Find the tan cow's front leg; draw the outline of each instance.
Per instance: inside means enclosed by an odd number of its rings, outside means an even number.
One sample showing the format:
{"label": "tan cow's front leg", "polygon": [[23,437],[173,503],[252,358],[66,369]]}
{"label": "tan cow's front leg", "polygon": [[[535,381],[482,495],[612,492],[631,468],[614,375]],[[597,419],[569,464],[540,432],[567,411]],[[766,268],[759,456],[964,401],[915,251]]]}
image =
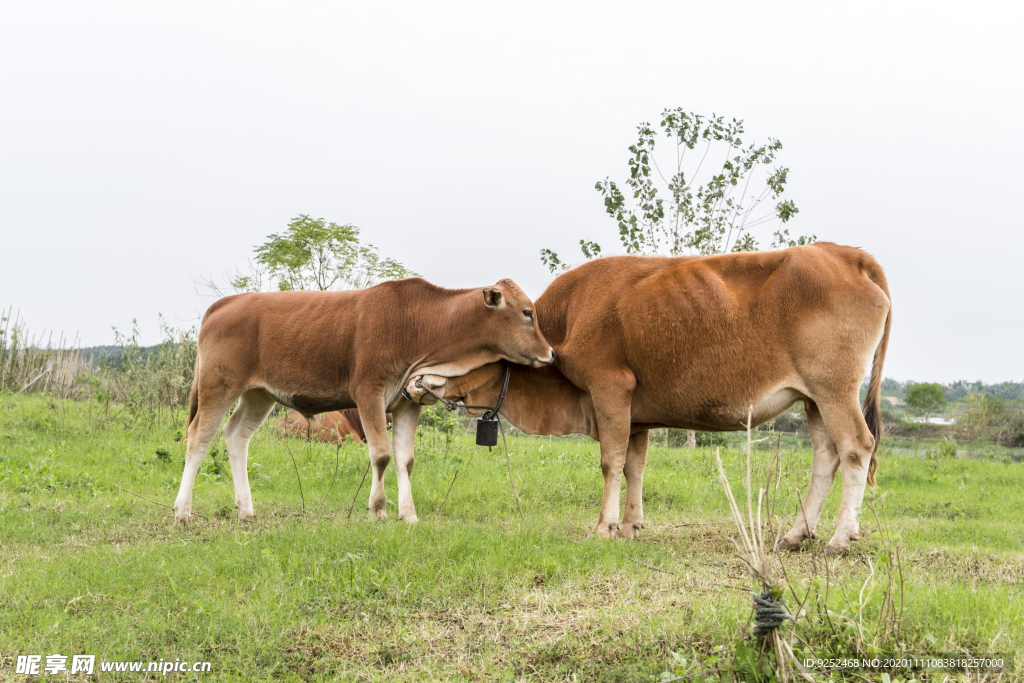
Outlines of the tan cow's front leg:
{"label": "tan cow's front leg", "polygon": [[413,468],[415,437],[421,410],[421,405],[403,399],[400,405],[392,409],[392,442],[396,460],[398,487],[398,498],[399,518],[414,525],[418,520],[413,500],[411,485],[411,473]]}
{"label": "tan cow's front leg", "polygon": [[627,482],[627,491],[624,516],[619,531],[620,535],[630,538],[638,538],[643,525],[643,508],[642,497],[643,477],[646,461],[649,438],[649,432],[645,430],[632,435],[629,440],[624,470]]}
{"label": "tan cow's front leg", "polygon": [[840,464],[839,454],[816,405],[809,402],[805,406],[812,446],[812,473],[807,496],[792,528],[778,543],[778,547],[783,550],[798,550],[805,539],[813,537],[819,518]]}
{"label": "tan cow's front leg", "polygon": [[386,415],[382,400],[379,395],[362,401],[356,400],[369,448],[370,466],[373,474],[368,504],[368,508],[379,521],[387,519],[386,500],[383,478],[387,466],[391,458],[391,445],[388,439]]}
{"label": "tan cow's front leg", "polygon": [[636,382],[629,370],[623,370],[619,377],[609,376],[602,385],[591,390],[600,441],[601,467],[604,479],[604,489],[599,520],[592,533],[607,538],[614,538],[618,528],[621,481],[630,439],[630,406],[632,390]]}

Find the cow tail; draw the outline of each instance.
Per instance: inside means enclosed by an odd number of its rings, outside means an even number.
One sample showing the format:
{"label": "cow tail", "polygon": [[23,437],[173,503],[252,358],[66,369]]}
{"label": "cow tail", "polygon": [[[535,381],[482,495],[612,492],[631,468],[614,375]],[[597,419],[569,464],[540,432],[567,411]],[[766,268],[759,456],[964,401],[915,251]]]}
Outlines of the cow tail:
{"label": "cow tail", "polygon": [[890,309],[887,315],[881,340],[876,350],[873,358],[870,382],[863,406],[864,419],[874,439],[874,446],[872,451],[867,480],[868,485],[876,487],[875,474],[877,467],[877,453],[883,433],[883,427],[880,404],[881,400],[881,387],[883,367],[891,328],[892,311],[890,303]]}
{"label": "cow tail", "polygon": [[188,435],[188,429],[198,413],[199,405],[199,384],[201,363],[198,351],[194,367],[194,373],[189,395],[189,413],[184,432],[181,441],[187,443]]}

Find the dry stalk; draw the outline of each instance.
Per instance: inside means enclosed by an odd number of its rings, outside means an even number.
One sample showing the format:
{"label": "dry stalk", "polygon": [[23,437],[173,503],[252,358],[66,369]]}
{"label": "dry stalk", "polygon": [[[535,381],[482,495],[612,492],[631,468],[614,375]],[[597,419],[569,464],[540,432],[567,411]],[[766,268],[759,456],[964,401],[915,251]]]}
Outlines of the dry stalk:
{"label": "dry stalk", "polygon": [[367,465],[362,478],[356,492],[355,493],[347,515],[346,521],[349,521],[353,512],[356,501],[363,485],[370,468],[370,464],[368,460]]}
{"label": "dry stalk", "polygon": [[[720,455],[720,449],[715,449],[719,475],[739,537],[733,540],[741,560],[747,565],[753,579],[762,586],[762,595],[768,593],[777,595],[774,577],[774,556],[765,545],[766,534],[771,538],[770,519],[762,519],[762,508],[766,505],[765,494],[774,494],[769,477],[764,489],[759,488],[756,521],[753,509],[753,485],[751,476],[754,441],[752,437],[752,406],[748,412],[748,419],[745,425],[747,433],[746,468],[746,520],[741,512],[733,494]],[[774,652],[780,680],[786,683],[796,674],[805,681],[815,681],[797,659],[790,644],[779,633],[776,626],[765,632],[765,641]],[[774,548],[781,534],[781,525],[777,526]]]}
{"label": "dry stalk", "polygon": [[445,504],[448,498],[460,471],[459,469],[456,469],[453,478],[444,498],[435,515],[435,520],[439,518]]}

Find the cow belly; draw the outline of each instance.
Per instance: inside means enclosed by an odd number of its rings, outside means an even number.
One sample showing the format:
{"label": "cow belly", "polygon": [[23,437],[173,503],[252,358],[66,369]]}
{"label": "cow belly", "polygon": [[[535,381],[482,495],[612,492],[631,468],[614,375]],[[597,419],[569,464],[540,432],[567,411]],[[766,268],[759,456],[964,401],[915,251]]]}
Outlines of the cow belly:
{"label": "cow belly", "polygon": [[774,418],[805,397],[803,393],[790,387],[780,387],[769,390],[752,400],[738,400],[734,397],[712,397],[699,402],[677,401],[658,404],[657,400],[650,400],[643,396],[633,397],[632,423],[657,424],[674,428],[708,431],[739,431],[744,429],[750,414],[754,425],[758,425]]}
{"label": "cow belly", "polygon": [[338,392],[332,395],[324,394],[314,394],[292,393],[276,388],[263,387],[277,402],[302,414],[308,416],[334,411],[357,407],[351,396],[346,392]]}

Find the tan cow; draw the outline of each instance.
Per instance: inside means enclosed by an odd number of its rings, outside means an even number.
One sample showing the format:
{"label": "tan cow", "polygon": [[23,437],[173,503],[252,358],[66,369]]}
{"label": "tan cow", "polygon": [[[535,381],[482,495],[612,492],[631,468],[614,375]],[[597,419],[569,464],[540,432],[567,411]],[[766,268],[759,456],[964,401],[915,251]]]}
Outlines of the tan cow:
{"label": "tan cow", "polygon": [[[778,251],[678,258],[625,256],[596,259],[559,276],[535,303],[543,331],[558,355],[554,366],[537,370],[514,367],[502,411],[512,423],[529,434],[583,433],[599,440],[605,487],[596,534],[635,537],[642,526],[642,480],[649,429],[665,427],[720,431],[742,430],[751,406],[755,425],[769,420],[800,400],[805,403],[813,450],[812,479],[804,507],[806,512],[779,544],[794,549],[813,532],[837,470],[844,474],[838,526],[828,546],[831,553],[846,552],[859,531],[859,513],[866,484],[874,484],[875,454],[881,434],[879,390],[891,322],[890,299],[883,271],[873,258],[862,250],[826,243]],[[413,378],[409,387],[414,398],[430,403],[424,384],[440,396],[476,405],[494,405],[504,373],[499,363],[457,379]],[[623,472],[628,480],[624,522],[619,526],[619,491]],[[863,411],[857,402],[861,381],[870,365],[871,380]]]}
{"label": "tan cow", "polygon": [[536,326],[532,303],[512,280],[502,280],[492,287],[448,291],[416,277],[355,291],[250,293],[224,297],[207,310],[200,331],[187,430],[187,453],[181,486],[174,505],[176,521],[190,518],[194,479],[225,414],[237,400],[237,407],[223,427],[240,518],[254,515],[247,475],[247,443],[277,402],[307,415],[358,407],[366,434],[373,471],[369,507],[379,519],[387,518],[383,475],[392,453],[386,430],[386,412],[393,412],[393,438],[399,486],[399,518],[417,522],[410,484],[414,439],[421,406],[401,397],[400,390],[412,375],[460,376],[484,364],[502,359],[540,366],[553,360],[553,351]]}

